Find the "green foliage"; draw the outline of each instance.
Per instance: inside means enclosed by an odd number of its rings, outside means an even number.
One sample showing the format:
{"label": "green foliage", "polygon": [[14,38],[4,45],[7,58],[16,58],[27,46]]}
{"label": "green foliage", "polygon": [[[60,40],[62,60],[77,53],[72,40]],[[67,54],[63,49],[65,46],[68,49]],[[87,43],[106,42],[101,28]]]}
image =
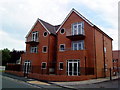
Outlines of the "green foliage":
{"label": "green foliage", "polygon": [[1,53],[2,51],[2,66],[6,66],[6,65],[9,61],[11,57],[10,54],[10,50],[9,50],[6,48],[2,50],[0,50]]}
{"label": "green foliage", "polygon": [[18,51],[13,49],[11,52],[10,50],[6,48],[2,50],[0,50],[0,58],[3,58],[1,59],[0,60],[1,60],[0,63],[2,60],[2,66],[6,66],[7,63],[16,63],[16,61],[20,59],[22,53],[23,55],[24,51]]}

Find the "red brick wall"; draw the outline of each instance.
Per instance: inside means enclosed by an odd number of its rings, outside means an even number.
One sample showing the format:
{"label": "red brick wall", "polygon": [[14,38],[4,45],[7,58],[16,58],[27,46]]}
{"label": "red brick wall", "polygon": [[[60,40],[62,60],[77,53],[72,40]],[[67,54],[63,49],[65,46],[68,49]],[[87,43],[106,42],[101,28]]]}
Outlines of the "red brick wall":
{"label": "red brick wall", "polygon": [[[75,13],[73,12],[66,21],[61,28],[65,28],[66,31],[70,29],[71,29],[71,24],[75,23],[76,22],[80,22],[84,21],[84,25],[85,39],[84,38],[85,47],[86,51],[84,53],[84,50],[78,51],[68,51],[60,52],[59,49],[59,45],[61,44],[65,44],[66,48],[71,48],[71,43],[72,41],[70,39],[66,38],[66,33],[62,34],[60,34],[60,29],[57,34],[58,34],[57,50],[58,51],[57,54],[57,60],[58,64],[60,62],[64,62],[64,66],[66,67],[66,61],[70,59],[80,59],[80,67],[85,67],[85,56],[86,58],[86,67],[94,67],[95,60],[94,55],[95,57],[94,52],[94,35],[93,28],[87,23],[82,19]],[[66,72],[66,69],[65,70]]]}
{"label": "red brick wall", "polygon": [[24,76],[23,72],[11,71],[5,70],[6,74],[7,73],[13,74],[19,76]]}
{"label": "red brick wall", "polygon": [[42,75],[34,73],[33,73],[29,74],[30,79],[31,78],[34,78],[40,80],[54,81],[76,81],[87,80],[92,78],[96,78],[95,77],[94,75],[90,75],[84,76],[86,75],[77,76],[73,76],[59,75]]}
{"label": "red brick wall", "polygon": [[[101,33],[97,30],[95,30],[95,38],[96,52],[96,61],[97,73],[97,77],[109,76],[110,73],[109,70],[110,69],[106,70],[106,74],[104,74],[105,63],[107,65],[106,68],[113,68],[112,67],[112,40],[110,39],[106,36]],[[104,51],[104,47],[106,47],[106,54]]]}
{"label": "red brick wall", "polygon": [[[39,65],[40,66],[42,62],[46,62],[49,63],[49,61],[53,60],[53,55],[54,51],[52,50],[54,45],[53,46],[55,38],[53,35],[49,35],[48,33],[47,37],[44,37],[43,34],[45,31],[47,32],[42,25],[41,25],[38,21],[32,30],[28,37],[30,37],[31,36],[33,31],[38,31],[39,33],[39,40],[38,49],[38,53],[30,53],[30,47],[31,45],[30,44],[26,44],[26,54],[23,54],[22,57],[22,65],[25,59],[26,60],[30,60],[32,63],[32,65]],[[43,46],[47,46],[47,52],[47,53],[42,53],[42,48]],[[48,54],[48,52],[49,50],[50,52]]]}

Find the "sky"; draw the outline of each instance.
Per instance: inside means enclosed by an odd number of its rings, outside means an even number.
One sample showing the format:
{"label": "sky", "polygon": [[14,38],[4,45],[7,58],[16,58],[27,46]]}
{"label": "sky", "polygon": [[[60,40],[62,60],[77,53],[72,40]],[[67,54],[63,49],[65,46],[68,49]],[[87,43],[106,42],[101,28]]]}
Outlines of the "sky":
{"label": "sky", "polygon": [[118,0],[0,0],[0,42],[2,42],[0,45],[0,49],[7,48],[11,50],[15,49],[16,50],[25,50],[26,46],[25,45],[25,37],[32,27],[37,19],[38,18],[50,23],[51,24],[56,25],[61,24],[72,8],[76,9],[76,10],[84,16],[94,24],[98,26],[101,30],[108,34],[109,36],[113,38],[113,50],[117,50],[118,48]]}

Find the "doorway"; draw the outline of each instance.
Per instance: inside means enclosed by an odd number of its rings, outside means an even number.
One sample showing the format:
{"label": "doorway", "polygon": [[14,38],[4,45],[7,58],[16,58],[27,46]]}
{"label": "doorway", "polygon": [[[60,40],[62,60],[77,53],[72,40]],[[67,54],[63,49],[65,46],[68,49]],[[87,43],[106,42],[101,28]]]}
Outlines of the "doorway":
{"label": "doorway", "polygon": [[68,76],[76,76],[80,75],[79,64],[79,60],[68,60],[67,63],[67,72]]}
{"label": "doorway", "polygon": [[24,69],[23,70],[25,78],[26,77],[30,71],[31,66],[31,62],[29,61],[25,61],[24,64]]}

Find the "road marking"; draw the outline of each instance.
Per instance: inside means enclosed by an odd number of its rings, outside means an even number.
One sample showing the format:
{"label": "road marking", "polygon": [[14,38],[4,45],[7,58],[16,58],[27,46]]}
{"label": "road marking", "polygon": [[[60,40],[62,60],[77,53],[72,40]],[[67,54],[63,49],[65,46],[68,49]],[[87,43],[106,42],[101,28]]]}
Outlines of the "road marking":
{"label": "road marking", "polygon": [[28,83],[35,84],[47,85],[51,85],[50,84],[38,81],[27,81]]}
{"label": "road marking", "polygon": [[29,83],[19,80],[8,77],[4,76],[1,77],[7,79],[21,83],[23,83],[30,86],[37,88],[42,88],[42,87],[34,85],[32,85]]}

